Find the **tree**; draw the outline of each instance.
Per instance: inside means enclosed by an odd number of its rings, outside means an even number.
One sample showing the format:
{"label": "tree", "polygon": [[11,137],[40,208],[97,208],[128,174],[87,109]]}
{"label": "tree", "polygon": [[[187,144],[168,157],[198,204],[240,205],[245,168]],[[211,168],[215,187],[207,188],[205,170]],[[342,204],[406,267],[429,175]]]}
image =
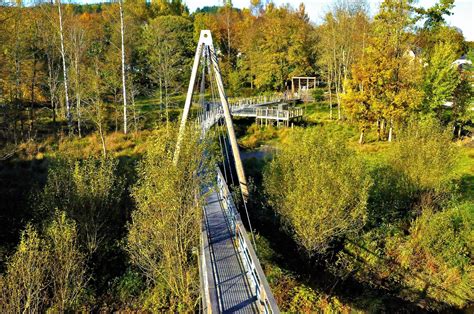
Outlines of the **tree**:
{"label": "tree", "polygon": [[[366,119],[363,125],[369,124],[375,116],[380,126],[381,121],[384,126],[386,120],[389,124],[389,130],[388,141],[392,141],[394,124],[402,120],[419,107],[423,96],[421,88],[421,63],[410,48],[410,34],[408,30],[412,27],[414,21],[411,16],[411,0],[387,0],[382,3],[380,11],[376,17],[373,26],[373,32],[363,58],[352,68],[352,79],[347,80],[347,85],[350,90],[344,97],[344,105],[347,110],[352,113],[352,117],[356,119]],[[363,99],[365,104],[359,107],[357,99]],[[362,140],[364,130],[363,128],[360,135]],[[379,133],[385,131],[383,126]],[[369,113],[363,113],[364,109]]]}
{"label": "tree", "polygon": [[440,43],[435,46],[433,51],[424,67],[424,93],[425,97],[424,102],[425,111],[432,111],[437,114],[437,118],[441,118],[441,112],[445,103],[449,100],[451,100],[455,89],[460,82],[460,76],[456,68],[453,63],[457,58],[455,48],[452,44],[446,43]]}
{"label": "tree", "polygon": [[432,29],[444,24],[445,24],[444,14],[449,16],[453,14],[451,11],[454,7],[454,0],[441,0],[433,6],[427,9],[423,8],[415,8],[415,11],[423,17],[426,18],[424,25],[425,29]]}
{"label": "tree", "polygon": [[82,137],[82,129],[83,99],[86,93],[86,88],[87,83],[83,81],[86,64],[85,54],[90,51],[91,39],[91,34],[90,16],[86,14],[71,21],[70,26],[69,53],[71,61],[71,65],[69,69],[69,74],[72,84],[73,97],[75,98],[77,122],[77,128],[79,137]]}
{"label": "tree", "polygon": [[175,146],[176,133],[164,128],[160,130],[156,137],[150,144],[145,157],[139,167],[139,178],[138,183],[133,190],[133,196],[137,204],[137,209],[133,212],[128,234],[126,248],[129,254],[131,262],[139,268],[148,281],[152,291],[149,302],[152,312],[165,307],[170,311],[188,312],[194,310],[197,303],[199,292],[197,262],[191,250],[199,245],[199,234],[201,219],[201,200],[199,190],[203,183],[203,176],[196,175],[211,165],[212,161],[203,161],[204,146],[198,142],[198,134],[193,131],[187,133],[180,151],[180,157],[177,164],[173,164],[173,154]]}
{"label": "tree", "polygon": [[72,132],[72,117],[69,99],[68,86],[67,72],[66,61],[66,56],[64,36],[63,23],[63,17],[61,9],[61,0],[56,0],[56,2],[58,9],[59,37],[60,35],[60,50],[62,61],[63,75],[64,91],[66,111],[66,115],[68,123],[69,132]]}
{"label": "tree", "polygon": [[159,16],[143,28],[143,44],[141,48],[141,53],[147,56],[147,60],[148,66],[151,70],[151,78],[155,84],[159,86],[160,102],[165,104],[167,121],[169,121],[168,110],[170,103],[170,97],[180,92],[183,88],[184,84],[189,78],[189,74],[193,55],[192,24],[188,19],[178,16]]}
{"label": "tree", "polygon": [[50,261],[48,266],[51,279],[52,301],[52,308],[60,312],[76,309],[80,304],[81,299],[84,295],[87,281],[85,264],[86,260],[86,256],[79,250],[78,233],[75,222],[68,218],[64,212],[56,212],[51,222],[46,230],[46,242],[49,247],[49,255]]}
{"label": "tree", "polygon": [[469,110],[469,106],[472,104],[472,100],[474,96],[474,92],[471,81],[469,79],[469,75],[472,75],[472,69],[471,71],[461,72],[460,80],[453,93],[453,104],[452,113],[453,119],[458,125],[458,132],[457,134],[458,138],[461,138],[462,131],[464,126],[470,122],[474,121],[474,110]]}
{"label": "tree", "polygon": [[265,192],[269,195],[270,204],[280,216],[285,227],[297,243],[310,255],[317,253],[323,253],[337,241],[351,234],[357,234],[365,224],[367,217],[367,201],[371,180],[360,159],[337,138],[320,128],[313,128],[305,130],[297,130],[291,133],[287,143],[276,155],[264,173],[264,182]]}
{"label": "tree", "polygon": [[119,0],[120,23],[121,45],[121,59],[122,77],[122,81],[123,103],[123,120],[124,118],[123,127],[124,133],[127,134],[127,103],[126,88],[125,65],[125,59],[124,36],[124,28],[123,7],[122,0]]}
{"label": "tree", "polygon": [[7,272],[0,277],[0,309],[6,313],[16,313],[25,312],[32,313],[43,312],[46,308],[46,296],[48,284],[47,280],[48,270],[47,266],[49,257],[44,241],[32,225],[27,225],[21,236],[20,242],[15,253],[7,263]]}
{"label": "tree", "polygon": [[350,71],[353,64],[362,58],[369,34],[370,28],[368,14],[368,4],[365,2],[340,1],[335,3],[331,11],[325,15],[324,23],[318,28],[318,32],[320,40],[318,44],[319,57],[318,62],[326,79],[329,96],[330,117],[332,120],[332,98],[333,90],[335,90],[338,110],[338,119],[342,119],[341,106],[341,96],[345,91],[345,86],[343,82],[350,77]]}
{"label": "tree", "polygon": [[281,91],[285,89],[285,82],[293,76],[300,75],[311,75],[315,72],[316,55],[315,51],[316,41],[316,35],[313,27],[309,22],[304,9],[301,11],[294,10],[288,7],[276,7],[273,3],[269,3],[262,14],[249,29],[242,29],[242,42],[248,42],[242,45],[250,50],[242,50],[244,60],[248,60],[251,65],[252,73],[251,78],[252,84],[261,89],[276,89]]}

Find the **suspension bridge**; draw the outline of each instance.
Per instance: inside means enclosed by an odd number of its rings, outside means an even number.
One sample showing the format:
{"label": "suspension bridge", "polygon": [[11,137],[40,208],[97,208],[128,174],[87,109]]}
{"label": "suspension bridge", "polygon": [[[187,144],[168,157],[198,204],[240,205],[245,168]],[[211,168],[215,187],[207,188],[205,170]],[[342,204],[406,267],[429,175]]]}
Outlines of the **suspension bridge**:
{"label": "suspension bridge", "polygon": [[[248,116],[257,118],[264,114],[259,110],[266,110],[267,117],[276,121],[290,121],[298,116],[299,112],[292,112],[288,109],[277,109],[271,113],[266,106],[282,103],[286,100],[276,97],[262,97],[251,100],[239,100],[230,104],[226,96],[210,30],[202,30],[194,59],[193,67],[183,113],[174,157],[176,162],[179,157],[179,152],[189,114],[196,85],[200,86],[200,101],[202,108],[192,125],[201,129],[201,138],[204,139],[213,126],[226,127],[226,133],[218,135],[223,159],[223,172],[217,164],[215,171],[214,182],[202,189],[205,196],[201,234],[199,258],[202,305],[202,313],[280,313],[255,251],[253,237],[248,236],[235,202],[235,194],[230,192],[228,184],[236,180],[240,189],[240,195],[250,230],[251,224],[247,209],[248,188],[232,121],[232,116]],[[210,99],[206,100],[204,91],[206,86],[211,90]],[[201,81],[196,84],[199,68],[202,72]]]}

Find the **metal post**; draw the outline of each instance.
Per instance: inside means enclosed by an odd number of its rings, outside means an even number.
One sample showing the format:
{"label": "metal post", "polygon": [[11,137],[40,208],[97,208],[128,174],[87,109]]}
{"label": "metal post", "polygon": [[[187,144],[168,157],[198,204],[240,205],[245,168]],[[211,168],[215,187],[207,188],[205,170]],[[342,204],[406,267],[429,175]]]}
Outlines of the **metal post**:
{"label": "metal post", "polygon": [[200,59],[203,49],[204,42],[205,37],[203,36],[203,32],[202,30],[196,51],[192,71],[189,84],[181,121],[173,161],[176,165],[179,157],[180,148],[184,135],[186,123],[188,117],[192,99],[192,95],[194,90],[195,81],[199,64]]}
{"label": "metal post", "polygon": [[204,41],[208,47],[209,51],[209,55],[214,69],[217,86],[223,109],[224,113],[224,117],[233,154],[238,178],[240,187],[245,200],[248,198],[248,190],[247,183],[241,159],[237,141],[226,95],[225,94],[224,87],[219,66],[217,60],[217,56],[213,44],[211,33],[209,30],[201,30],[201,36],[208,40]]}

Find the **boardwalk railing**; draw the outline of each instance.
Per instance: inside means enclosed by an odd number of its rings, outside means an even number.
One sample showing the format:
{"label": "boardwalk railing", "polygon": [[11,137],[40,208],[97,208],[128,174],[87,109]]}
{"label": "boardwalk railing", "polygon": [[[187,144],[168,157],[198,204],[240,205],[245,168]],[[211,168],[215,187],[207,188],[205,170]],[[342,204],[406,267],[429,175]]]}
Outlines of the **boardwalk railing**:
{"label": "boardwalk railing", "polygon": [[223,201],[225,213],[233,234],[237,246],[241,255],[242,260],[247,273],[247,277],[251,284],[258,301],[261,313],[280,313],[277,305],[255,252],[247,235],[246,231],[239,214],[236,208],[231,194],[220,169],[217,166],[217,185],[220,196]]}
{"label": "boardwalk railing", "polygon": [[[268,107],[262,108],[262,103],[254,104],[250,104],[245,103],[238,105],[231,106],[231,111],[232,115],[240,117],[254,117],[258,119],[266,120],[289,121],[296,118],[301,118],[303,115],[303,109],[299,107],[285,109],[269,108]],[[202,127],[203,134],[213,126],[219,119],[223,117],[223,109],[217,104],[209,103],[209,110],[203,111],[197,116],[196,125]],[[280,101],[274,103],[282,102]]]}
{"label": "boardwalk railing", "polygon": [[257,108],[256,111],[256,118],[269,118],[287,120],[292,118],[299,117],[303,115],[303,109],[301,108],[290,108],[287,110],[278,109],[270,108]]}

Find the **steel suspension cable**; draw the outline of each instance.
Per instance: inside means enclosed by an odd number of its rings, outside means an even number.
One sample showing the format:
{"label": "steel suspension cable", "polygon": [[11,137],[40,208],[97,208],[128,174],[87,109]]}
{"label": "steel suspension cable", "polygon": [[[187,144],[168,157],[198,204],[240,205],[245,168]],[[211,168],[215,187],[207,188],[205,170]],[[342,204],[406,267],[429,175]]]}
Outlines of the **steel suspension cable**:
{"label": "steel suspension cable", "polygon": [[[228,147],[227,143],[228,143],[229,143],[228,135],[224,128],[223,127],[225,123],[224,121],[218,121],[218,123],[220,122],[221,127],[223,134],[223,139],[226,156],[229,171],[231,179],[232,185],[235,185],[235,182],[232,169],[231,162],[230,158],[231,154],[229,154]],[[209,47],[208,48],[208,53],[211,59],[211,53]],[[212,72],[210,66],[210,62],[209,65],[209,72]],[[214,85],[213,84],[214,90],[218,88]],[[214,79],[210,81],[214,82]],[[226,136],[227,138],[227,142],[226,141]],[[221,102],[221,106],[222,108],[222,104]]]}
{"label": "steel suspension cable", "polygon": [[[239,189],[241,193],[240,192],[243,202],[245,211],[247,218],[254,248],[254,249],[257,253],[257,248],[256,244],[255,237],[252,226],[248,210],[247,206],[247,202],[245,198],[241,189]],[[210,49],[208,47],[210,59],[211,58],[214,58],[214,61],[217,65],[218,60],[217,56],[215,53],[211,53]],[[219,75],[220,73],[220,69],[218,69],[219,71]],[[232,183],[235,185],[235,182]],[[226,150],[227,152],[227,148],[226,146]],[[231,174],[232,176],[232,172],[231,170]],[[230,107],[229,110],[230,112]],[[228,133],[227,136],[228,138]]]}
{"label": "steel suspension cable", "polygon": [[[221,132],[222,131],[220,125],[220,118],[218,118],[217,121],[218,126],[217,133],[219,139],[219,143],[221,151],[221,153],[224,159],[223,162],[224,173],[224,177],[227,183],[227,174],[226,163],[223,146],[225,147],[225,143],[222,135]],[[210,82],[211,100],[212,101],[211,106],[212,104],[214,108],[217,103],[216,95],[213,82],[212,72],[209,66],[208,70],[210,78]],[[231,169],[229,168],[230,173],[231,173]],[[217,108],[219,108],[218,105]],[[229,166],[230,168],[230,163]]]}
{"label": "steel suspension cable", "polygon": [[[230,160],[230,156],[228,150],[225,139],[225,134],[226,134],[223,127],[225,122],[220,119],[219,118],[217,122],[218,124],[219,139],[220,141],[222,137],[222,141],[225,152],[225,156],[223,152],[224,159],[223,164],[225,173],[226,173],[226,168],[225,163],[227,162],[228,167],[232,183],[233,184],[235,184]],[[217,102],[216,89],[217,89],[214,82],[215,76],[214,77],[210,77],[211,92],[214,104],[218,104],[220,102]],[[209,72],[211,76],[213,72],[212,73],[210,66],[209,68]],[[221,106],[217,106],[218,110],[222,107],[222,103]],[[227,178],[227,174],[225,174],[226,181],[227,182],[228,182]]]}

